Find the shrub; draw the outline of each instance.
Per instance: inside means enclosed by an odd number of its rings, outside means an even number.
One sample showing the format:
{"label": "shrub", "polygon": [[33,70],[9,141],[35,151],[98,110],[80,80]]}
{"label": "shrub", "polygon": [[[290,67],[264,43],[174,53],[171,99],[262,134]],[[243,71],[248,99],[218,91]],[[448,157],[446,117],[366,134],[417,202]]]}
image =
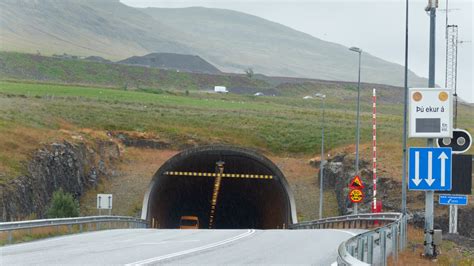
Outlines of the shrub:
{"label": "shrub", "polygon": [[61,188],[54,192],[51,201],[50,206],[47,212],[47,218],[56,218],[75,217],[79,216],[79,202],[73,198],[72,194],[64,192]]}

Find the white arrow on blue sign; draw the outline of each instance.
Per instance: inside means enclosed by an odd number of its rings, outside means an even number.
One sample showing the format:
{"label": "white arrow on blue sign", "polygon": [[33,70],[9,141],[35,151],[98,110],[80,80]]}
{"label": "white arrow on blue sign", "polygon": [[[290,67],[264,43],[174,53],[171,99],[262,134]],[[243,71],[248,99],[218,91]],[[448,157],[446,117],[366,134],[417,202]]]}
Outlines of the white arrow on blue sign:
{"label": "white arrow on blue sign", "polygon": [[468,203],[468,199],[467,195],[440,195],[439,198],[439,204],[444,205],[467,205]]}
{"label": "white arrow on blue sign", "polygon": [[423,190],[450,191],[452,183],[452,148],[409,148],[409,190]]}

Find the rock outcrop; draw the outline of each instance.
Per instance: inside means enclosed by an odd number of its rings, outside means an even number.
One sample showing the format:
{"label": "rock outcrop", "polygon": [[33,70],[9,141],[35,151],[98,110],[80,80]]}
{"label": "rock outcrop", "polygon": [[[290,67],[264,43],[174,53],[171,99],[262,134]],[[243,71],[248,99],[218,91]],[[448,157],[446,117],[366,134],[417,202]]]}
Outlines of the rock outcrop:
{"label": "rock outcrop", "polygon": [[[328,160],[324,167],[324,179],[323,185],[324,189],[334,189],[337,198],[340,215],[353,214],[353,205],[350,201],[348,196],[349,190],[349,183],[355,174],[355,164],[354,156],[345,154],[339,154]],[[383,204],[382,211],[390,212],[391,211],[400,212],[401,194],[401,184],[391,178],[380,175],[377,180],[378,199],[381,199]],[[365,186],[363,190],[365,197],[362,203],[359,204],[359,213],[365,213],[370,212],[373,189],[372,178],[372,171],[370,165],[367,161],[360,160],[360,176]],[[471,206],[459,207],[458,218],[458,231],[460,235],[470,238],[474,238],[474,208]],[[408,210],[408,219],[410,223],[419,228],[424,228],[424,210]],[[444,234],[449,232],[449,216],[445,213],[435,216],[434,225],[435,229],[442,229]],[[420,201],[424,201],[424,195],[420,193],[413,200]],[[320,162],[316,160],[312,160],[311,165],[318,167]],[[435,208],[439,210],[440,206],[435,201]],[[320,179],[319,174],[317,182],[319,185]]]}
{"label": "rock outcrop", "polygon": [[[458,234],[473,239],[474,239],[474,207],[470,206],[461,206],[458,210]],[[441,229],[443,232],[443,234],[447,234],[449,231],[449,214],[446,213],[442,215],[436,215],[434,218],[434,229]],[[409,216],[409,220],[410,220],[412,224],[419,228],[424,228],[425,217],[424,211],[417,211]],[[439,205],[435,202],[435,210],[439,209]]]}
{"label": "rock outcrop", "polygon": [[108,141],[100,141],[91,146],[84,143],[75,144],[65,141],[62,143],[53,143],[42,148],[33,154],[31,160],[27,163],[26,174],[18,177],[4,184],[0,185],[0,217],[1,221],[11,221],[23,219],[29,217],[44,218],[46,212],[53,192],[60,188],[78,198],[84,193],[87,188],[96,186],[100,178],[114,175],[113,165],[120,157],[120,150],[116,143]]}
{"label": "rock outcrop", "polygon": [[[323,185],[324,189],[334,189],[337,198],[340,215],[353,214],[353,205],[348,196],[349,192],[349,183],[355,175],[355,160],[354,156],[345,154],[339,154],[328,160],[324,167],[324,176]],[[359,203],[358,209],[360,213],[370,212],[371,208],[373,190],[372,171],[369,162],[360,159],[359,164],[359,175],[364,185],[363,192],[365,196],[363,202]],[[399,184],[391,179],[383,176],[378,176],[378,194],[379,198],[383,203],[383,210],[389,211],[396,209],[396,204],[391,203],[392,199],[387,196],[389,193],[394,194],[396,190],[402,188]],[[312,162],[313,165],[318,165],[318,162]],[[318,185],[320,178],[318,174]]]}

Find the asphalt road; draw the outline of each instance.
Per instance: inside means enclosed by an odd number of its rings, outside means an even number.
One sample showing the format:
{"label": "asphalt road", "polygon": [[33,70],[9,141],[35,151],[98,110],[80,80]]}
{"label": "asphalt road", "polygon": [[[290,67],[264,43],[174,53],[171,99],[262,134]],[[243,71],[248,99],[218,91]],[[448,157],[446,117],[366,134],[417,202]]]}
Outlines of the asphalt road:
{"label": "asphalt road", "polygon": [[78,234],[1,247],[0,252],[0,265],[30,264],[39,265],[112,265],[117,265],[195,264],[297,264],[330,265],[335,262],[337,248],[340,243],[354,235],[356,231],[331,229],[319,230],[168,230],[146,229],[121,229]]}

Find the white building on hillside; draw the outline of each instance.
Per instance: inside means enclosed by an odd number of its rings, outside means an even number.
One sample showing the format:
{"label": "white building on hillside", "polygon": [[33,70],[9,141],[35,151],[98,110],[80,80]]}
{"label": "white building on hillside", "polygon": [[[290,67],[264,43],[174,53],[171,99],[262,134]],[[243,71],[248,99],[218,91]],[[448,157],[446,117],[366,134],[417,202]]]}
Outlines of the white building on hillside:
{"label": "white building on hillside", "polygon": [[219,93],[228,93],[228,91],[226,87],[224,86],[215,86],[214,88],[214,92]]}

